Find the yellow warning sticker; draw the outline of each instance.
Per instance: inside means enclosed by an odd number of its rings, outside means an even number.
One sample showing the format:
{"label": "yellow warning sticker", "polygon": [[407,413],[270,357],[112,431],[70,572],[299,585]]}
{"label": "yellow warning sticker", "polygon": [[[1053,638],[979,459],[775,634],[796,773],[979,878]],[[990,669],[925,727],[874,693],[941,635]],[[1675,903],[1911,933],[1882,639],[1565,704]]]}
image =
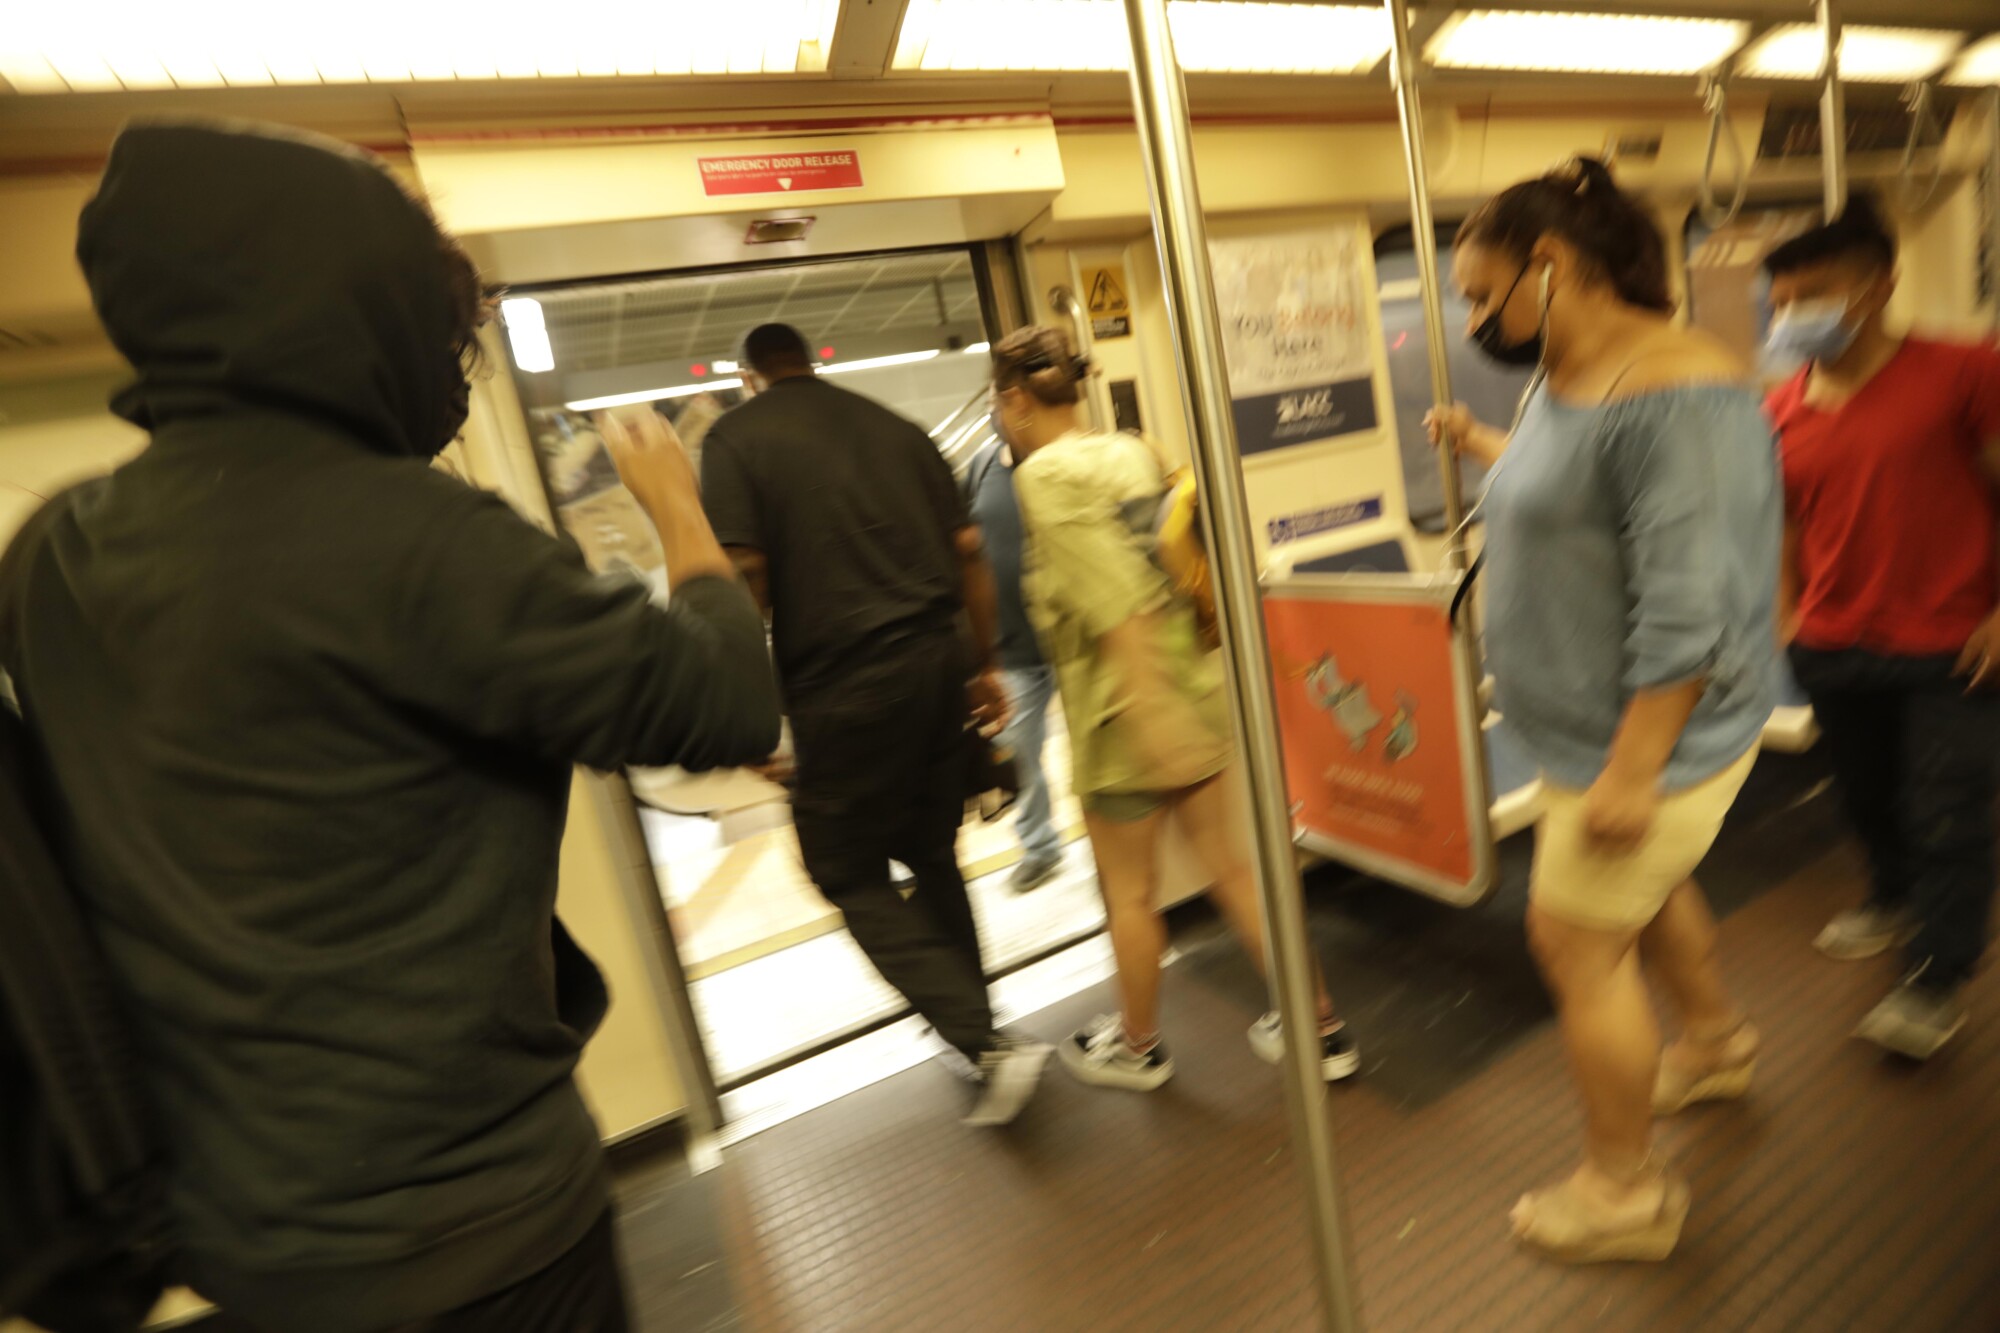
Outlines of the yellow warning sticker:
{"label": "yellow warning sticker", "polygon": [[1122,264],[1100,264],[1083,269],[1086,302],[1093,322],[1093,337],[1100,339],[1124,337],[1131,333],[1130,309],[1126,279]]}

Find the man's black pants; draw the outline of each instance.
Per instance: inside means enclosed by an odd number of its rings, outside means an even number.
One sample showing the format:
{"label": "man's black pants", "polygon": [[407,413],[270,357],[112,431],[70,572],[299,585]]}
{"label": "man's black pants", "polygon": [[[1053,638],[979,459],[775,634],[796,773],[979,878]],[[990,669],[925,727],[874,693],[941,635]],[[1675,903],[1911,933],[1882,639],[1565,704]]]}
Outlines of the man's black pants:
{"label": "man's black pants", "polygon": [[[973,1059],[991,1046],[993,1027],[976,924],[957,861],[956,836],[963,817],[969,753],[966,739],[968,662],[955,632],[930,632],[880,651],[874,660],[789,702],[798,767],[793,814],[806,869],[828,900],[843,912],[849,932],[885,980],[903,995],[946,1041]],[[917,886],[907,899],[891,883],[891,859],[909,868]]]}
{"label": "man's black pants", "polygon": [[1929,988],[1953,989],[1971,977],[1985,948],[1996,879],[1994,809],[2000,742],[2000,695],[1968,695],[1950,657],[1891,657],[1855,650],[1831,652],[1793,648],[1792,665],[1822,727],[1845,812],[1869,857],[1874,905],[1909,911],[1920,930],[1908,950],[1909,963]]}

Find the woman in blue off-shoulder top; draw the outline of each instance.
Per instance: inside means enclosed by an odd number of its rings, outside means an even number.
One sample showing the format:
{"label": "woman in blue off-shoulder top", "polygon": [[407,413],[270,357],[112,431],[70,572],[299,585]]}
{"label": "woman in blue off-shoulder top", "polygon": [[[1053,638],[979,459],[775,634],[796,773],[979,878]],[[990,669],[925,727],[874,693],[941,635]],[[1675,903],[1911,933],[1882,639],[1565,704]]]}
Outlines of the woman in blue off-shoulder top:
{"label": "woman in blue off-shoulder top", "polygon": [[[1500,712],[1542,767],[1546,801],[1537,836],[1528,921],[1529,943],[1554,997],[1586,1118],[1585,1162],[1564,1182],[1524,1196],[1512,1214],[1516,1237],[1554,1257],[1575,1261],[1665,1258],[1677,1243],[1689,1205],[1688,1185],[1653,1155],[1652,1118],[1697,1102],[1747,1093],[1758,1039],[1720,981],[1713,916],[1692,876],[1747,777],[1774,700],[1777,643],[1774,608],[1782,521],[1775,453],[1756,390],[1732,352],[1705,334],[1674,324],[1661,236],[1600,163],[1585,160],[1497,195],[1463,225],[1454,251],[1454,277],[1472,307],[1472,337],[1491,356],[1541,369],[1511,436],[1472,421],[1462,407],[1434,415],[1432,430],[1495,466],[1485,500],[1486,648]],[[1640,965],[1642,953],[1680,1018],[1681,1036],[1664,1051]]]}

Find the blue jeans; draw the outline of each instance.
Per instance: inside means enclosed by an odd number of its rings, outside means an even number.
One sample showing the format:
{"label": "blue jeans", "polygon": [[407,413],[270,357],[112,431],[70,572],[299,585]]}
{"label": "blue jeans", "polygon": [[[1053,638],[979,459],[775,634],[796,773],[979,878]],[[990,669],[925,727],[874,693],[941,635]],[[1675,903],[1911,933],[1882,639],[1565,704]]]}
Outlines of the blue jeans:
{"label": "blue jeans", "polygon": [[1052,799],[1048,781],[1041,762],[1046,736],[1046,717],[1055,693],[1055,674],[1051,667],[1004,668],[1002,673],[1010,698],[1011,716],[1001,741],[1014,752],[1019,790],[1015,830],[1026,858],[1033,860],[1049,860],[1059,855],[1061,843],[1052,821]]}

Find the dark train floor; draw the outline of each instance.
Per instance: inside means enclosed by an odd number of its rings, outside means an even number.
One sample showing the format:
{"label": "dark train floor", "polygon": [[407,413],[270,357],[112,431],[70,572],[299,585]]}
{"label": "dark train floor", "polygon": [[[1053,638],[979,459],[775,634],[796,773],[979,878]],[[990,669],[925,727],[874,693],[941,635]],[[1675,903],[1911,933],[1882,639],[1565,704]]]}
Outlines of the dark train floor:
{"label": "dark train floor", "polygon": [[[1507,1243],[1504,1214],[1519,1190],[1560,1176],[1576,1153],[1576,1117],[1546,1001],[1521,949],[1526,843],[1508,848],[1509,881],[1487,907],[1465,913],[1330,873],[1314,878],[1312,924],[1334,985],[1368,1048],[1363,1080],[1330,1096],[1366,1326],[1381,1333],[1604,1330],[1993,1333],[2000,1314],[2000,990],[1988,977],[1974,996],[1980,1016],[1951,1054],[1923,1070],[1885,1063],[1846,1035],[1895,974],[1892,961],[1833,965],[1808,948],[1827,912],[1858,894],[1860,878],[1811,759],[1768,759],[1703,873],[1725,921],[1726,969],[1769,1038],[1754,1100],[1693,1113],[1668,1127],[1664,1141],[1695,1183],[1698,1201],[1682,1251],[1666,1266],[1570,1270],[1536,1261]],[[620,1181],[627,1257],[644,1330],[853,1330],[1286,1330],[1314,1328],[1314,1291],[1277,1076],[1248,1052],[1242,1031],[1261,1004],[1253,973],[1202,912],[1176,918],[1182,961],[1169,972],[1167,1029],[1181,1072],[1152,1097],[1084,1089],[1057,1070],[1024,1120],[1007,1133],[974,1134],[955,1124],[965,1091],[941,1069],[919,1068],[732,1147],[719,1170],[697,1178],[670,1162],[628,1169]],[[1052,1038],[1111,1003],[1108,985],[1035,1016],[1026,1027]]]}
{"label": "dark train floor", "polygon": [[[1520,941],[1527,839],[1506,847],[1507,879],[1491,903],[1466,913],[1329,870],[1314,875],[1310,896],[1314,937],[1332,984],[1367,1049],[1361,1079],[1330,1094],[1365,1326],[1379,1333],[1595,1330],[1994,1333],[2000,1325],[2000,988],[1989,974],[1974,991],[1975,1021],[1950,1054],[1922,1069],[1886,1063],[1846,1034],[1896,973],[1892,960],[1834,965],[1808,947],[1825,915],[1859,895],[1860,875],[1810,757],[1763,761],[1702,876],[1725,919],[1725,969],[1768,1038],[1752,1101],[1688,1114],[1663,1139],[1697,1189],[1683,1250],[1667,1265],[1574,1270],[1541,1263],[1508,1244],[1504,1214],[1520,1190],[1558,1178],[1575,1158],[1577,1119],[1547,1003]],[[1180,1073],[1152,1096],[1085,1089],[1056,1068],[1020,1123],[1001,1133],[960,1128],[966,1089],[941,1068],[922,1066],[730,1147],[718,1169],[696,1177],[668,1154],[620,1165],[621,1234],[638,1327],[646,1332],[890,1330],[1299,1331],[1317,1326],[1301,1199],[1276,1073],[1249,1053],[1243,1030],[1263,1005],[1255,973],[1203,908],[1175,913],[1179,962],[1168,972],[1166,1026]],[[1031,1017],[1023,1027],[1051,1040],[1113,1003],[1108,983]]]}

